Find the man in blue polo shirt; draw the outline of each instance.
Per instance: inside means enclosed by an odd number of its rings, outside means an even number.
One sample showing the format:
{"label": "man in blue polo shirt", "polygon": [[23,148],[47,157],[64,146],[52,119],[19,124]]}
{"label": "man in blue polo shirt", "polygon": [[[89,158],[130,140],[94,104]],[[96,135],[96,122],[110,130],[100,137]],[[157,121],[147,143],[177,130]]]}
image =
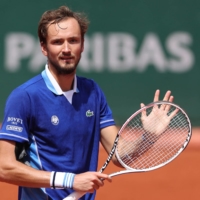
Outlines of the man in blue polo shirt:
{"label": "man in blue polo shirt", "polygon": [[[113,119],[111,110],[107,104],[105,96],[99,87],[94,81],[84,78],[76,76],[76,68],[84,48],[84,35],[87,31],[88,21],[86,17],[72,11],[67,6],[62,6],[56,10],[47,11],[42,16],[38,28],[38,35],[40,40],[42,53],[46,56],[48,61],[43,72],[15,89],[10,95],[7,100],[5,108],[4,118],[0,132],[0,181],[8,182],[12,184],[19,185],[19,200],[60,200],[67,196],[74,191],[88,192],[80,199],[87,200],[91,200],[95,198],[95,191],[104,184],[101,179],[111,181],[107,174],[96,172],[98,158],[99,142],[101,142],[106,151],[109,153],[111,149],[118,130]],[[172,101],[173,99],[169,90],[165,95],[164,100]],[[154,97],[154,101],[159,100],[159,90],[157,90]],[[113,161],[116,165],[120,165],[114,156]]]}

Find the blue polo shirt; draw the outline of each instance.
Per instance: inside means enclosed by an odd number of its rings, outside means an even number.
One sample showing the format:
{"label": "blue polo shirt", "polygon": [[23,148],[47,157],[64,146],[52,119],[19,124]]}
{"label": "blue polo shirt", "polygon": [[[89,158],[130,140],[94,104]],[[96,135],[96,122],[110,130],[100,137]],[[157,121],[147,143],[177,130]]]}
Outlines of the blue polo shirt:
{"label": "blue polo shirt", "polygon": [[[97,167],[100,135],[100,130],[105,127],[110,126],[115,124],[111,111],[106,101],[104,94],[96,83],[92,80],[81,77],[75,76],[73,92],[63,93],[55,81],[56,80],[50,76],[47,67],[42,73],[31,79],[14,90],[10,95],[7,100],[5,108],[4,118],[0,132],[0,139],[9,140],[21,143],[29,142],[30,146],[27,152],[26,159],[33,168],[40,170],[80,173],[88,171],[96,171]],[[72,190],[66,189],[33,188],[19,187],[19,200],[60,200],[72,192]],[[87,194],[80,199],[89,200],[94,199],[95,194]]]}

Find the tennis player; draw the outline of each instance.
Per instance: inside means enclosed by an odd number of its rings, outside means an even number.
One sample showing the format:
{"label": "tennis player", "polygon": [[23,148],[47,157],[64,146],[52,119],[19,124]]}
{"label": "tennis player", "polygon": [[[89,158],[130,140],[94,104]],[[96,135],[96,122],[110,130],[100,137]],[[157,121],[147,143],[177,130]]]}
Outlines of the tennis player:
{"label": "tennis player", "polygon": [[[92,80],[77,76],[76,69],[84,49],[84,35],[86,32],[89,24],[86,16],[80,13],[74,12],[64,5],[58,8],[59,9],[46,11],[42,16],[38,28],[38,34],[40,41],[42,54],[47,57],[47,63],[43,72],[15,89],[9,96],[6,103],[3,123],[0,132],[0,180],[12,184],[19,185],[18,200],[60,200],[64,198],[74,191],[88,192],[81,200],[93,200],[95,197],[95,191],[105,183],[100,178],[111,181],[107,174],[97,172],[97,167],[99,147],[99,141],[109,154],[118,130],[113,119],[112,112],[106,101],[104,94],[96,83]],[[173,97],[168,90],[163,99],[172,101]],[[157,90],[154,97],[154,101],[159,100],[159,90]],[[119,166],[117,160],[113,156],[113,162]]]}

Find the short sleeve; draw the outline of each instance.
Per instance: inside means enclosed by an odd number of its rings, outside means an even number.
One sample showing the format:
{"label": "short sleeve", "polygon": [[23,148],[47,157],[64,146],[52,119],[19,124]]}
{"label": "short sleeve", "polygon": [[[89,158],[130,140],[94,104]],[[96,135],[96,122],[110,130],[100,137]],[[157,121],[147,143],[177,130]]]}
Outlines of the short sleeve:
{"label": "short sleeve", "polygon": [[30,118],[30,99],[28,93],[24,90],[17,88],[11,93],[6,102],[4,113],[4,118],[2,124],[2,126],[0,132],[0,139],[10,140],[13,141],[22,143],[24,142],[28,142],[28,136],[29,130],[28,126]]}
{"label": "short sleeve", "polygon": [[112,113],[112,111],[108,104],[105,96],[103,92],[98,85],[96,85],[99,97],[100,105],[100,128],[104,128],[108,126],[115,125],[115,123]]}

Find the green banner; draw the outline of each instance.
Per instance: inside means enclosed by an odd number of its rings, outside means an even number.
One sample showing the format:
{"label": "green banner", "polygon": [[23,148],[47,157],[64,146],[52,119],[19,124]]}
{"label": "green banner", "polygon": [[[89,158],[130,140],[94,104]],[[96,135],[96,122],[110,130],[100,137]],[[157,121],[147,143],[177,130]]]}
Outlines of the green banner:
{"label": "green banner", "polygon": [[146,104],[152,101],[156,89],[160,89],[162,97],[167,90],[171,90],[175,98],[175,103],[183,107],[188,114],[194,126],[200,125],[200,92],[198,91],[200,83],[199,75],[200,73],[200,36],[200,11],[199,13],[200,2],[195,0],[150,0],[121,1],[111,0],[89,0],[81,1],[76,0],[62,1],[36,0],[32,1],[22,0],[17,1],[13,0],[1,0],[0,5],[1,28],[0,37],[0,60],[1,64],[0,73],[0,122],[3,118],[3,112],[6,99],[13,89],[24,82],[42,71],[46,62],[46,58],[42,55],[37,36],[37,28],[38,22],[43,12],[49,9],[53,9],[63,5],[68,5],[72,10],[84,12],[88,15],[90,22],[90,26],[88,32],[85,37],[85,48],[76,74],[94,79],[101,87],[106,95],[107,99],[117,123],[122,124],[126,118],[139,108],[141,102]]}

